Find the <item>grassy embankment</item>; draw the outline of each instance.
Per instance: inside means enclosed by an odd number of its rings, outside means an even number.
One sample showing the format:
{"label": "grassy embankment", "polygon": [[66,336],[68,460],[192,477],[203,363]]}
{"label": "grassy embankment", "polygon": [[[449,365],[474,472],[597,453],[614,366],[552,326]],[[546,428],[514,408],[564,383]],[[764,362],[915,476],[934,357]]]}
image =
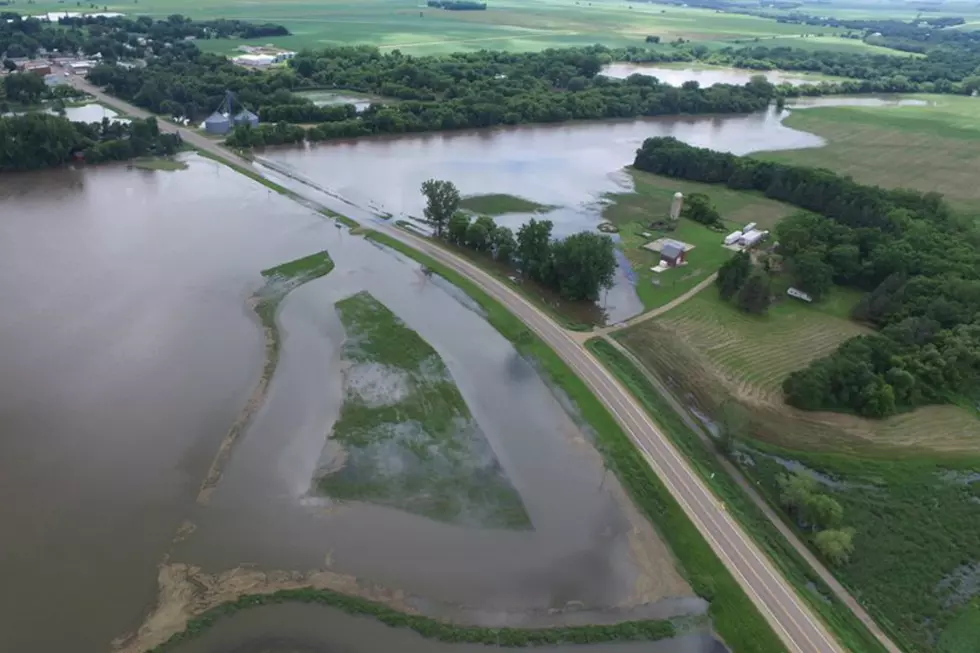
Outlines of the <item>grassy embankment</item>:
{"label": "grassy embankment", "polygon": [[723,402],[734,397],[747,410],[752,435],[745,443],[743,471],[759,483],[768,500],[777,507],[780,493],[775,478],[787,469],[773,456],[801,462],[842,482],[824,487],[845,509],[844,523],[857,528],[851,561],[835,570],[840,579],[899,643],[914,650],[935,650],[956,653],[971,649],[933,648],[929,641],[956,641],[957,633],[980,627],[980,610],[964,607],[978,599],[962,589],[962,603],[948,602],[943,580],[957,574],[975,581],[980,575],[980,567],[962,566],[980,564],[980,483],[965,483],[966,476],[946,477],[944,470],[980,469],[980,421],[975,413],[957,406],[930,406],[883,420],[869,420],[847,415],[798,411],[783,404],[780,388],[784,376],[833,349],[844,340],[864,330],[847,319],[848,309],[857,295],[838,290],[826,303],[810,306],[785,299],[762,318],[744,315],[718,299],[712,288],[663,315],[615,335],[657,377],[670,380],[672,392],[691,401],[708,416],[719,416]]}
{"label": "grassy embankment", "polygon": [[[397,48],[408,54],[435,54],[488,48],[515,51],[602,44],[613,46],[644,45],[645,35],[660,35],[665,49],[668,42],[681,38],[714,47],[740,43],[765,45],[771,38],[806,47],[812,39],[820,39],[823,50],[831,47],[862,51],[869,47],[859,41],[837,37],[843,30],[787,24],[751,16],[717,13],[713,10],[640,3],[576,2],[569,0],[497,0],[484,11],[447,11],[409,6],[395,0],[342,0],[326,3],[310,0],[264,3],[230,3],[225,0],[141,0],[137,9],[130,0],[116,0],[105,5],[109,11],[144,14],[162,18],[177,13],[200,19],[227,18],[284,24],[293,34],[286,37],[262,37],[250,40],[201,40],[200,48],[229,53],[242,44],[262,45],[269,43],[294,50],[322,47],[326,44],[370,44],[386,50]],[[64,11],[67,5],[56,0],[34,0],[29,12]]]}
{"label": "grassy embankment", "polygon": [[187,169],[188,165],[184,162],[173,158],[155,157],[141,158],[131,161],[130,165],[134,168],[142,170],[159,171],[174,171]]}
{"label": "grassy embankment", "polygon": [[980,186],[977,182],[977,172],[980,168],[980,98],[940,95],[916,95],[908,97],[932,103],[926,106],[874,107],[824,107],[796,110],[784,121],[787,126],[817,134],[829,141],[825,147],[758,154],[752,156],[779,162],[826,168],[854,177],[858,182],[886,187],[902,187],[942,193],[955,208],[980,215]]}
{"label": "grassy embankment", "polygon": [[632,393],[685,456],[707,485],[721,498],[726,508],[752,536],[768,555],[782,574],[809,603],[814,612],[820,614],[850,651],[858,653],[880,652],[885,650],[849,609],[837,600],[808,564],[779,532],[762,511],[737,484],[720,463],[713,447],[692,430],[642,371],[609,343],[598,338],[587,341],[587,347]]}
{"label": "grassy embankment", "polygon": [[378,603],[328,590],[297,589],[279,591],[271,594],[245,595],[234,601],[220,605],[189,621],[187,629],[146,653],[165,653],[178,649],[181,643],[198,635],[212,626],[219,620],[241,611],[266,605],[295,602],[325,605],[353,614],[370,616],[391,627],[408,628],[425,637],[452,643],[471,643],[492,646],[519,647],[565,644],[583,644],[606,641],[657,640],[673,637],[677,632],[669,621],[637,621],[609,626],[603,625],[532,629],[528,628],[496,628],[457,626],[419,615],[407,615]]}
{"label": "grassy embankment", "polygon": [[[731,190],[723,187],[666,178],[629,168],[634,185],[633,192],[607,194],[608,203],[603,210],[603,217],[618,227],[623,250],[632,265],[636,280],[636,289],[646,311],[667,303],[695,286],[716,271],[734,253],[722,246],[724,235],[753,221],[761,228],[770,229],[782,218],[794,211],[793,207],[768,199],[759,194]],[[674,193],[679,191],[685,194],[700,193],[708,195],[725,221],[725,231],[716,232],[698,223],[682,218],[674,232],[662,232],[648,228],[650,223],[667,217]],[[649,269],[659,263],[659,255],[642,248],[647,243],[661,237],[676,239],[695,246],[689,253],[687,265],[656,274]]]}
{"label": "grassy embankment", "polygon": [[512,213],[545,213],[556,207],[538,203],[521,197],[507,194],[484,194],[480,195],[473,195],[462,198],[459,208],[475,214],[493,216],[491,217]]}
{"label": "grassy embankment", "polygon": [[[464,291],[482,306],[489,322],[525,356],[535,361],[539,369],[575,403],[582,418],[596,433],[597,445],[607,464],[617,475],[638,506],[656,526],[680,562],[688,580],[697,593],[711,601],[709,612],[718,633],[736,653],[780,651],[786,650],[769,626],[693,525],[613,417],[579,377],[572,372],[557,354],[502,305],[472,282],[427,256],[384,234],[368,231],[366,237],[397,250],[417,260]],[[629,632],[631,627],[626,624],[624,632]]]}
{"label": "grassy embankment", "polygon": [[343,356],[350,365],[345,371],[345,398],[330,439],[344,446],[343,466],[317,479],[318,491],[341,500],[360,500],[390,506],[442,521],[491,528],[530,529],[530,521],[518,493],[511,485],[459,391],[451,375],[436,351],[380,302],[364,291],[335,304],[346,331]]}

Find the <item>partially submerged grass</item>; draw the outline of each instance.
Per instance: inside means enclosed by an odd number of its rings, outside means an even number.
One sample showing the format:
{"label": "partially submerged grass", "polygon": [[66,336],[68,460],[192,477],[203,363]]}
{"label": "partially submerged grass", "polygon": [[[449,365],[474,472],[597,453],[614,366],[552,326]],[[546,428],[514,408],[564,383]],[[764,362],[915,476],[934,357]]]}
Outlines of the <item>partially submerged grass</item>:
{"label": "partially submerged grass", "polygon": [[188,165],[184,162],[173,158],[155,157],[150,158],[141,158],[133,160],[130,165],[135,168],[142,170],[174,171],[187,169]]}
{"label": "partially submerged grass", "polygon": [[632,621],[614,625],[593,625],[547,628],[498,628],[456,625],[419,615],[408,615],[371,600],[346,595],[332,590],[307,588],[282,590],[269,594],[246,594],[235,600],[216,607],[190,620],[185,630],[146,653],[167,653],[179,649],[180,644],[200,634],[221,620],[241,611],[268,605],[296,602],[329,606],[351,614],[370,616],[391,627],[411,629],[424,637],[451,643],[469,643],[490,646],[517,647],[542,646],[565,644],[585,644],[609,641],[659,640],[674,637],[677,633],[672,623],[665,620]]}
{"label": "partially submerged grass", "polygon": [[725,468],[710,442],[694,431],[662,393],[666,388],[655,387],[648,374],[641,370],[611,344],[598,338],[587,341],[587,347],[642,404],[647,412],[682,452],[703,481],[723,502],[726,508],[767,554],[782,574],[817,614],[821,615],[848,650],[857,653],[879,653],[885,650],[848,607],[836,599],[813,569],[779,532],[759,506],[755,504]]}
{"label": "partially submerged grass", "polygon": [[322,493],[339,499],[367,501],[387,505],[442,521],[487,527],[528,528],[531,523],[518,493],[511,485],[447,369],[435,350],[391,311],[364,291],[335,304],[347,333],[343,355],[351,367],[345,371],[345,401],[330,438],[344,447],[344,466],[319,478],[316,486]]}
{"label": "partially submerged grass", "polygon": [[281,337],[275,318],[279,305],[289,292],[299,286],[329,273],[335,265],[326,250],[261,271],[261,275],[265,278],[265,284],[254,293],[249,303],[259,318],[265,334],[266,356],[262,374],[249,399],[224,437],[217,453],[202,483],[198,497],[199,502],[206,503],[211,493],[219,482],[225,465],[237,440],[246,429],[257,411],[264,402],[267,390],[278,364],[281,348]]}
{"label": "partially submerged grass", "polygon": [[459,208],[477,214],[492,216],[497,216],[512,213],[543,213],[551,210],[555,207],[538,203],[521,197],[507,194],[483,194],[465,197],[460,201]]}
{"label": "partially submerged grass", "polygon": [[[609,468],[613,470],[635,503],[657,528],[681,564],[687,579],[698,595],[710,601],[709,614],[718,633],[735,653],[773,653],[787,650],[645,460],[611,414],[586,385],[550,347],[508,310],[473,282],[428,256],[385,234],[369,231],[365,236],[413,258],[464,291],[483,308],[490,324],[515,345],[522,355],[534,361],[539,370],[574,403],[583,419],[596,433],[596,445]],[[627,632],[633,627],[621,624],[610,628],[612,633],[621,627]]]}
{"label": "partially submerged grass", "polygon": [[883,624],[888,626],[904,649],[947,653],[977,651],[978,640],[963,648],[965,634],[980,632],[980,615],[975,607],[980,598],[980,459],[920,457],[904,460],[886,459],[876,460],[831,454],[808,453],[755,445],[770,456],[747,453],[745,468],[776,506],[780,492],[776,478],[787,471],[773,455],[785,460],[796,461],[835,480],[820,490],[833,496],[844,509],[844,523],[855,526],[854,551],[848,563],[836,569],[837,576]]}

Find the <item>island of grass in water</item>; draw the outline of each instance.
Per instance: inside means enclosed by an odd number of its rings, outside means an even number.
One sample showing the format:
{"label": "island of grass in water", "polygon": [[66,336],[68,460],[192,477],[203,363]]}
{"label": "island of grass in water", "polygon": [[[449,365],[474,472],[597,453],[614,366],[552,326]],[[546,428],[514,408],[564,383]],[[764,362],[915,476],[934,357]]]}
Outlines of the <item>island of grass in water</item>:
{"label": "island of grass in water", "polygon": [[473,195],[462,198],[459,204],[459,208],[477,214],[492,216],[496,216],[513,213],[548,213],[557,207],[542,204],[517,196],[505,194],[484,194],[482,195]]}
{"label": "island of grass in water", "polygon": [[320,493],[341,500],[359,500],[388,506],[448,523],[489,528],[530,529],[530,521],[519,494],[510,482],[442,360],[432,347],[369,293],[361,292],[335,304],[347,335],[344,345],[344,402],[329,443],[344,448],[322,470],[315,486]]}

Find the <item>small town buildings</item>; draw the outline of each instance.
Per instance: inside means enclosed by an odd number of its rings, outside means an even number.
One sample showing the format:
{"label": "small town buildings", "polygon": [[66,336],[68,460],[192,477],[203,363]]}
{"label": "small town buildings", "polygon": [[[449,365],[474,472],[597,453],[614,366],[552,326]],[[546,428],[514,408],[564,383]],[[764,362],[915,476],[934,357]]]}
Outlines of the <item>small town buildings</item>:
{"label": "small town buildings", "polygon": [[236,57],[232,60],[236,63],[243,66],[259,67],[263,67],[271,65],[275,62],[275,56],[267,54],[244,54]]}
{"label": "small town buildings", "polygon": [[75,74],[85,74],[92,69],[96,64],[92,61],[82,60],[84,61],[74,61],[68,64],[69,71]]}
{"label": "small town buildings", "polygon": [[41,76],[50,75],[52,71],[50,64],[46,61],[29,61],[24,63],[21,69],[24,72],[32,73]]}

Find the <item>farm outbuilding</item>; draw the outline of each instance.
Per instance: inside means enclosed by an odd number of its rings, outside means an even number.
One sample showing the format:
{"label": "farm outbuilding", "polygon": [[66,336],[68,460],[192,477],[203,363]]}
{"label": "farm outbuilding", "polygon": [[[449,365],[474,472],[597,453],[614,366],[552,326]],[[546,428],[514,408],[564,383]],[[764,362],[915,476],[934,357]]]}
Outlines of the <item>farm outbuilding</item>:
{"label": "farm outbuilding", "polygon": [[684,263],[686,258],[686,251],[682,244],[675,242],[667,242],[662,248],[660,252],[661,260],[661,264],[670,267],[675,267]]}
{"label": "farm outbuilding", "polygon": [[218,112],[215,112],[205,120],[204,124],[205,132],[222,135],[228,133],[232,127],[232,122],[228,117]]}

